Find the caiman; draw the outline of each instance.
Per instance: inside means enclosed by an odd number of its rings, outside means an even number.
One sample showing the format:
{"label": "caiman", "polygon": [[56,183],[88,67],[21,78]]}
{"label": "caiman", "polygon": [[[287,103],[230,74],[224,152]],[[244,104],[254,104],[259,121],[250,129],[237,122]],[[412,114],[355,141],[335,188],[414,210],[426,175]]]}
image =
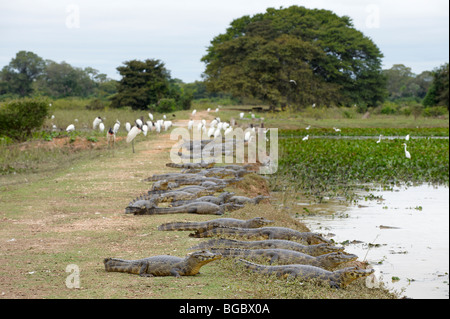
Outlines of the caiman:
{"label": "caiman", "polygon": [[183,163],[179,164],[173,163],[166,163],[167,168],[168,167],[175,168],[189,169],[202,168],[212,168],[215,164],[215,162],[201,162],[199,163]]}
{"label": "caiman", "polygon": [[188,236],[193,237],[201,238],[208,237],[225,236],[238,237],[250,239],[256,238],[261,239],[281,239],[298,241],[304,244],[313,245],[323,243],[329,243],[329,240],[323,238],[320,234],[309,232],[300,232],[289,228],[279,227],[246,228],[218,227],[204,232],[197,232]]}
{"label": "caiman", "polygon": [[192,249],[205,249],[225,247],[232,248],[255,249],[286,249],[301,252],[313,256],[317,256],[334,252],[340,252],[344,251],[344,247],[333,246],[325,243],[313,245],[304,245],[293,241],[276,239],[255,241],[243,241],[220,238],[221,239],[212,239],[206,242],[203,242],[191,248]]}
{"label": "caiman", "polygon": [[130,205],[126,208],[125,213],[137,215],[150,215],[173,214],[204,214],[219,215],[223,215],[226,210],[238,209],[243,207],[243,206],[232,204],[226,203],[228,204],[218,205],[212,203],[204,202],[196,202],[176,207],[157,207],[154,202],[150,200],[146,201],[138,201]]}
{"label": "caiman", "polygon": [[253,198],[249,198],[245,196],[233,196],[227,201],[229,202],[242,205],[250,203],[251,204],[257,204],[264,199],[267,199],[271,197],[267,196],[257,195],[259,196],[257,196]]}
{"label": "caiman", "polygon": [[222,257],[220,254],[214,253],[207,251],[198,251],[190,254],[184,258],[174,256],[166,255],[155,256],[137,260],[126,260],[111,258],[104,259],[105,270],[109,272],[120,272],[133,274],[137,274],[143,277],[164,276],[173,276],[177,277],[184,276],[192,276],[198,274],[201,267],[209,263]]}
{"label": "caiman", "polygon": [[298,264],[267,266],[253,263],[243,259],[239,259],[246,267],[255,272],[267,275],[275,275],[278,277],[295,278],[301,281],[318,280],[328,284],[334,288],[343,288],[347,286],[356,279],[370,275],[376,270],[372,269],[364,269],[356,267],[349,267],[333,271],[329,271],[319,267],[307,265]]}
{"label": "caiman", "polygon": [[262,217],[256,217],[251,219],[246,220],[242,220],[233,218],[220,218],[207,221],[199,222],[176,222],[166,223],[159,226],[157,230],[164,231],[205,231],[217,227],[221,227],[225,226],[232,227],[259,228],[274,222],[266,219]]}
{"label": "caiman", "polygon": [[337,268],[339,265],[356,260],[358,256],[351,254],[347,254],[340,252],[335,252],[314,257],[303,253],[284,249],[248,249],[226,248],[211,248],[210,251],[214,253],[220,253],[224,257],[238,257],[255,260],[266,260],[271,264],[276,263],[280,265],[293,264],[301,264],[314,266],[330,270]]}
{"label": "caiman", "polygon": [[217,205],[225,204],[228,200],[230,198],[235,195],[234,194],[234,193],[227,192],[223,192],[216,197],[217,196],[204,196],[200,197],[190,200],[186,200],[176,201],[171,203],[171,206],[175,207],[178,206],[194,202],[208,202],[213,203]]}

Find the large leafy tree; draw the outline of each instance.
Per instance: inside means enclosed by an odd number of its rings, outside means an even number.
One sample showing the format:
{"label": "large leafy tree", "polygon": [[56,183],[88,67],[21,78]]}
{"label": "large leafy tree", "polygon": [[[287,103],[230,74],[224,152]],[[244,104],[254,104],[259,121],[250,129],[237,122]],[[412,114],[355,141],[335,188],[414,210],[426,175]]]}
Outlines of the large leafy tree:
{"label": "large leafy tree", "polygon": [[117,90],[117,94],[113,97],[111,106],[116,107],[129,106],[135,109],[145,109],[150,105],[155,104],[162,98],[169,94],[170,78],[170,72],[165,68],[164,63],[159,60],[152,59],[148,59],[144,61],[134,60],[124,62],[124,65],[117,68],[122,78],[118,83]]}
{"label": "large leafy tree", "polygon": [[9,64],[2,69],[0,73],[1,91],[0,93],[9,93],[21,96],[25,96],[30,95],[33,91],[32,83],[43,73],[45,67],[45,63],[43,59],[33,52],[25,51],[19,51]]}
{"label": "large leafy tree", "polygon": [[252,97],[274,106],[289,104],[298,107],[315,103],[329,105],[347,105],[355,103],[364,103],[370,106],[375,105],[384,99],[386,94],[384,77],[381,71],[381,62],[382,54],[376,45],[353,26],[349,17],[339,17],[330,11],[316,9],[312,10],[297,6],[282,9],[268,8],[265,13],[242,17],[233,21],[225,33],[217,36],[212,40],[206,55],[201,60],[207,64],[204,74],[205,82],[210,90],[226,92],[238,97]]}
{"label": "large leafy tree", "polygon": [[428,106],[445,105],[449,109],[449,63],[446,63],[433,71],[433,81],[423,101],[424,106]]}

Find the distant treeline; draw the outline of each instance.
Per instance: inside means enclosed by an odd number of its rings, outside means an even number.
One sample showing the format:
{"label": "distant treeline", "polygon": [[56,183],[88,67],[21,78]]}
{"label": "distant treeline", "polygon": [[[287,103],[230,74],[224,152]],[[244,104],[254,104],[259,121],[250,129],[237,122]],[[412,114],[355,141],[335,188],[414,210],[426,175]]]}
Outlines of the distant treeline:
{"label": "distant treeline", "polygon": [[74,67],[67,63],[45,60],[32,52],[20,51],[0,73],[0,101],[16,97],[43,96],[55,99],[76,97],[96,99],[91,107],[100,108],[106,105],[113,107],[127,107],[165,112],[190,108],[192,100],[205,99],[231,98],[238,102],[266,104],[272,109],[289,107],[298,110],[313,105],[328,107],[335,106],[356,106],[363,110],[386,103],[417,103],[427,107],[438,106],[449,107],[449,67],[448,63],[417,75],[409,67],[399,64],[383,71],[381,67],[382,52],[371,39],[355,29],[350,18],[346,16],[340,17],[328,10],[310,9],[298,6],[276,9],[270,8],[264,13],[238,18],[231,22],[225,33],[214,37],[201,60],[206,64],[202,82],[186,83],[172,77],[162,61],[153,59],[127,61],[117,68],[122,78],[118,82],[90,67],[82,68]]}

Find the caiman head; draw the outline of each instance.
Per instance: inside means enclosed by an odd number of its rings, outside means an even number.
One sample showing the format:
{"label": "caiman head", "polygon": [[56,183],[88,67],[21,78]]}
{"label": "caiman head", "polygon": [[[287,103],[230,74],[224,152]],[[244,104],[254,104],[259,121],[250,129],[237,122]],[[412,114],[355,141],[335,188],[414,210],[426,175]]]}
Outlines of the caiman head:
{"label": "caiman head", "polygon": [[375,270],[373,269],[364,269],[356,267],[348,267],[336,271],[334,272],[339,274],[340,282],[340,286],[341,288],[345,287],[355,280],[359,278],[368,276],[375,272]]}
{"label": "caiman head", "polygon": [[197,251],[192,253],[188,255],[189,259],[193,259],[202,264],[205,264],[215,260],[220,259],[222,258],[222,254],[218,253],[213,253],[207,250],[203,250],[201,251]]}
{"label": "caiman head", "polygon": [[341,264],[348,262],[355,261],[358,257],[357,255],[344,253],[342,252],[335,252],[327,254],[316,257],[322,260],[326,266],[326,268],[334,268]]}
{"label": "caiman head", "polygon": [[125,213],[127,214],[131,214],[138,215],[145,214],[150,209],[155,207],[155,205],[153,201],[149,200],[137,200],[137,201],[130,203],[125,209]]}
{"label": "caiman head", "polygon": [[249,220],[249,221],[251,225],[251,228],[258,228],[263,227],[270,224],[274,223],[274,221],[266,219],[267,218],[261,217],[256,217]]}
{"label": "caiman head", "polygon": [[316,250],[318,253],[316,254],[324,255],[322,254],[327,254],[335,252],[340,252],[344,251],[345,248],[331,245],[324,243],[320,244],[315,245]]}
{"label": "caiman head", "polygon": [[313,245],[325,243],[330,243],[330,241],[322,236],[322,235],[314,233],[310,233],[310,235],[307,240],[309,245]]}

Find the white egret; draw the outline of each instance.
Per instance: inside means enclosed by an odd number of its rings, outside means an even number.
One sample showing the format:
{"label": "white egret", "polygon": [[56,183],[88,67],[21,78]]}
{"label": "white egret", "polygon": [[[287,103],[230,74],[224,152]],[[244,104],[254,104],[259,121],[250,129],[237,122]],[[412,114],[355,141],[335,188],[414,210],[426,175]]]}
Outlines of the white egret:
{"label": "white egret", "polygon": [[316,104],[314,102],[312,106],[314,109],[316,106]]}
{"label": "white egret", "polygon": [[407,147],[406,143],[401,144],[404,146],[405,150],[405,154],[406,158],[410,159],[411,157],[410,153],[407,151]]}
{"label": "white egret", "polygon": [[165,132],[166,131],[172,126],[172,122],[170,121],[165,121],[163,122],[164,128]]}
{"label": "white egret", "polygon": [[70,124],[66,129],[67,132],[71,132],[75,130],[75,126],[72,124]]}
{"label": "white egret", "polygon": [[155,124],[155,131],[158,133],[162,132],[161,131],[161,125],[160,121],[157,121]]}
{"label": "white egret", "polygon": [[152,122],[154,118],[153,119],[153,115],[154,114],[150,113],[148,114],[150,119],[151,119]]}
{"label": "white egret", "polygon": [[188,123],[188,130],[191,131],[193,127],[194,121],[192,120],[191,119]]}
{"label": "white egret", "polygon": [[306,130],[309,130],[311,127],[311,125],[308,125],[306,128]]}
{"label": "white egret", "polygon": [[406,141],[409,141],[410,139],[410,135],[408,134],[405,138]]}
{"label": "white egret", "polygon": [[142,127],[142,133],[145,135],[143,136],[147,136],[148,131],[148,127],[147,124],[144,124]]}
{"label": "white egret", "polygon": [[217,119],[213,119],[215,120],[211,121],[210,126],[211,127],[215,127],[218,123]]}
{"label": "white egret", "polygon": [[219,112],[219,108],[216,108],[215,112]]}
{"label": "white egret", "polygon": [[97,129],[97,128],[102,121],[101,117],[96,117],[93,122],[93,128],[94,130]]}
{"label": "white egret", "polygon": [[211,126],[210,129],[209,129],[207,134],[208,138],[214,136],[215,128],[214,126]]}
{"label": "white egret", "polygon": [[51,119],[55,119],[55,116],[53,115],[52,114]]}
{"label": "white egret", "polygon": [[126,122],[125,127],[127,132],[130,132],[131,128],[131,124],[128,122]]}
{"label": "white egret", "polygon": [[207,112],[210,112],[212,110],[209,108],[208,107]]}
{"label": "white egret", "polygon": [[255,114],[251,113],[252,120],[253,119],[255,119]]}
{"label": "white egret", "polygon": [[240,115],[240,119],[242,119],[244,117],[245,113],[243,112],[241,112]]}
{"label": "white egret", "polygon": [[165,120],[167,118],[165,114],[164,113],[163,118]]}
{"label": "white egret", "polygon": [[217,138],[221,136],[221,130],[222,129],[218,128],[214,131],[214,138]]}
{"label": "white egret", "polygon": [[294,80],[290,80],[289,82],[294,84],[297,85],[297,82]]}
{"label": "white egret", "polygon": [[309,139],[309,135],[306,136],[301,140],[306,141]]}
{"label": "white egret", "polygon": [[192,112],[192,116],[194,116],[196,114],[197,110],[195,108]]}
{"label": "white egret", "polygon": [[382,136],[380,133],[379,140],[375,143],[379,144],[381,142]]}
{"label": "white egret", "polygon": [[113,129],[114,134],[118,134],[117,133],[120,127],[120,121],[118,120],[116,120],[116,123],[114,125],[112,131]]}
{"label": "white egret", "polygon": [[103,123],[104,122],[100,122],[99,124],[99,128],[100,132],[104,132],[105,127]]}
{"label": "white egret", "polygon": [[231,133],[233,132],[233,128],[230,126],[227,128],[226,129],[224,133],[224,136],[226,136]]}
{"label": "white egret", "polygon": [[335,127],[332,128],[337,132],[341,132],[341,129],[339,129]]}

